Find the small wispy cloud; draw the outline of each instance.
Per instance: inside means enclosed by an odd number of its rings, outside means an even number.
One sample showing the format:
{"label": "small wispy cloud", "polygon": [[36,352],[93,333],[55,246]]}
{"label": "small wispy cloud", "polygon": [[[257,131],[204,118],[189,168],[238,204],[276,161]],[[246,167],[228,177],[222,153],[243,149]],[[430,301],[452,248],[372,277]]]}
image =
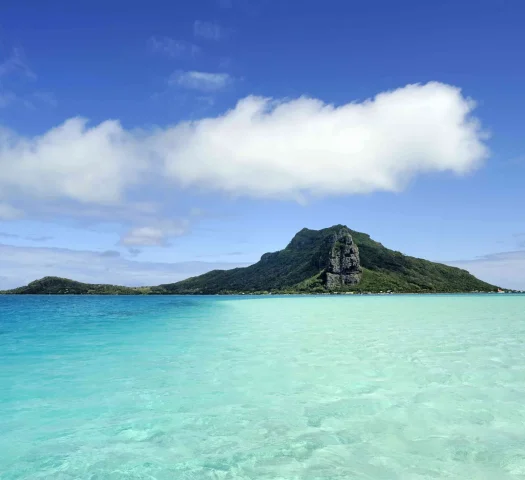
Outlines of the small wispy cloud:
{"label": "small wispy cloud", "polygon": [[117,258],[121,256],[120,252],[113,250],[106,250],[108,251],[101,252],[100,255],[101,257],[106,258]]}
{"label": "small wispy cloud", "polygon": [[28,80],[33,81],[38,78],[27,62],[23,49],[18,47],[13,49],[9,56],[0,61],[0,108],[5,108],[14,105],[23,106],[30,109],[34,109],[43,104],[53,107],[57,105],[56,97],[50,92],[39,91],[21,93],[18,87],[20,83]]}
{"label": "small wispy cloud", "polygon": [[8,106],[17,100],[17,97],[13,92],[7,91],[3,92],[0,92],[0,108],[4,108]]}
{"label": "small wispy cloud", "polygon": [[[0,108],[5,108],[16,103],[21,103],[27,106],[32,106],[30,100],[19,96],[16,92],[12,78],[21,78],[27,80],[35,80],[36,76],[27,63],[23,49],[19,48],[13,48],[10,54],[2,60],[0,60]],[[9,89],[6,85],[10,85]]]}
{"label": "small wispy cloud", "polygon": [[219,40],[226,35],[226,31],[219,25],[215,23],[198,20],[194,22],[194,36],[202,38],[209,40]]}
{"label": "small wispy cloud", "polygon": [[219,64],[219,68],[222,69],[227,69],[231,67],[232,63],[233,63],[231,58],[227,57],[224,57],[220,59]]}
{"label": "small wispy cloud", "polygon": [[23,216],[23,212],[20,210],[6,203],[4,203],[0,202],[0,220],[12,220],[17,219]]}
{"label": "small wispy cloud", "polygon": [[189,231],[190,224],[185,218],[179,220],[163,221],[150,225],[135,227],[126,232],[121,238],[119,244],[127,247],[150,246],[169,246],[168,239],[181,236]]}
{"label": "small wispy cloud", "polygon": [[194,207],[190,209],[189,214],[191,216],[197,216],[197,217],[201,216],[205,214],[205,211],[202,209],[198,207]]}
{"label": "small wispy cloud", "polygon": [[124,258],[119,252],[110,250],[105,252],[85,251],[76,251],[68,249],[43,247],[17,247],[0,243],[0,290],[24,285],[38,278],[50,275],[70,278],[80,281],[92,283],[106,283],[136,286],[141,285],[155,285],[179,281],[189,277],[202,274],[215,269],[228,269],[248,265],[240,262],[215,262],[195,261],[168,263],[141,262]]}
{"label": "small wispy cloud", "polygon": [[233,82],[233,78],[228,73],[213,73],[194,71],[177,71],[171,75],[168,81],[169,85],[174,86],[178,86],[186,88],[208,92],[218,91],[224,89]]}
{"label": "small wispy cloud", "polygon": [[44,242],[53,239],[53,237],[49,236],[36,236],[32,235],[24,236],[7,232],[0,232],[0,237],[5,238],[21,239],[28,240],[34,242]]}
{"label": "small wispy cloud", "polygon": [[5,59],[0,63],[0,78],[5,77],[12,74],[19,74],[27,78],[32,79],[36,79],[36,74],[32,71],[27,62],[24,52],[22,48],[17,47],[13,49],[11,54]]}
{"label": "small wispy cloud", "polygon": [[24,237],[28,240],[35,242],[46,242],[53,239],[53,237],[49,236],[35,236],[29,235],[31,236]]}
{"label": "small wispy cloud", "polygon": [[148,42],[150,49],[154,52],[163,54],[175,58],[185,56],[191,56],[193,57],[200,53],[201,49],[200,47],[190,42],[178,40],[176,40],[170,37],[154,37],[156,36],[150,38]]}
{"label": "small wispy cloud", "polygon": [[518,248],[525,248],[525,232],[516,232],[518,233],[514,233],[513,236],[516,242]]}
{"label": "small wispy cloud", "polygon": [[39,102],[40,102],[52,107],[56,107],[58,103],[55,95],[50,92],[40,91],[32,94],[32,97]]}
{"label": "small wispy cloud", "polygon": [[212,258],[228,256],[240,256],[244,255],[244,252],[237,251],[233,251],[233,252],[220,253],[216,254],[209,254],[199,255],[195,258]]}
{"label": "small wispy cloud", "polygon": [[58,103],[55,96],[49,92],[35,92],[31,94],[23,95],[18,95],[11,91],[0,91],[0,108],[5,108],[15,104],[21,105],[29,109],[35,109],[43,105],[43,106],[56,107]]}
{"label": "small wispy cloud", "polygon": [[211,96],[201,96],[197,98],[197,100],[203,108],[204,107],[212,107],[215,103],[215,101],[213,97]]}
{"label": "small wispy cloud", "polygon": [[20,238],[20,235],[8,233],[9,232],[0,232],[0,237],[5,238]]}
{"label": "small wispy cloud", "polygon": [[254,15],[258,15],[264,7],[270,4],[271,0],[216,0],[217,5],[221,8],[226,9],[230,9],[234,8],[239,10],[244,13],[252,16]]}
{"label": "small wispy cloud", "polygon": [[121,242],[122,245],[131,246],[161,246],[165,245],[165,235],[161,228],[147,227],[138,227],[130,230],[122,237]]}
{"label": "small wispy cloud", "polygon": [[511,158],[506,162],[507,165],[516,166],[524,166],[525,164],[525,155],[518,155],[518,156]]}
{"label": "small wispy cloud", "polygon": [[481,279],[504,288],[520,289],[525,289],[525,250],[494,253],[481,256],[474,259],[445,262],[449,265],[465,269],[474,275]]}

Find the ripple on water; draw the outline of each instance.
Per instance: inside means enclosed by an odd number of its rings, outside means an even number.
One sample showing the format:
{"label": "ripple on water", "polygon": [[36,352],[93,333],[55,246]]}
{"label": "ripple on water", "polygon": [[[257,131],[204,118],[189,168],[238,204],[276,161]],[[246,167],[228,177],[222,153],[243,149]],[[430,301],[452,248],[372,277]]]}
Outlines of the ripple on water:
{"label": "ripple on water", "polygon": [[0,298],[0,336],[0,476],[2,480],[147,480],[251,480],[422,479],[525,480],[525,297],[467,296],[407,296],[403,297],[307,298],[122,298]]}

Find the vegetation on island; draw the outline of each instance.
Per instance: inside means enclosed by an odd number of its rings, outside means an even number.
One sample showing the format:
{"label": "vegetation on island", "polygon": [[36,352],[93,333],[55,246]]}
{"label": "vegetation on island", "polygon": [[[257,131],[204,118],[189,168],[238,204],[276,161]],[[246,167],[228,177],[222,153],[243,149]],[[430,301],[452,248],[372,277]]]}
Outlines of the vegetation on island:
{"label": "vegetation on island", "polygon": [[[351,230],[341,224],[322,230],[304,229],[298,232],[286,248],[277,252],[264,254],[260,261],[248,267],[229,270],[216,270],[175,283],[149,287],[129,287],[99,284],[88,284],[57,277],[48,277],[32,282],[26,286],[2,292],[6,294],[40,294],[153,295],[176,294],[262,294],[267,293],[280,294],[311,293],[421,293],[494,292],[499,288],[478,279],[465,270],[405,255],[387,248],[372,239],[369,235]],[[350,236],[359,251],[361,279],[358,284],[344,285],[328,290],[326,286],[326,275],[330,252],[338,251],[345,246],[338,240],[341,234]]]}
{"label": "vegetation on island", "polygon": [[9,294],[52,294],[63,295],[67,294],[76,295],[136,295],[149,293],[150,287],[131,287],[103,284],[92,284],[84,283],[64,278],[48,276],[32,282],[25,286],[6,291],[0,293]]}
{"label": "vegetation on island", "polygon": [[287,247],[280,251],[263,255],[260,261],[248,267],[224,271],[218,270],[172,284],[164,285],[152,289],[152,293],[161,292],[176,294],[257,293],[261,292],[274,293],[327,293],[323,277],[326,254],[323,249],[328,239],[341,230],[347,230],[358,247],[362,272],[361,281],[356,285],[348,285],[332,291],[336,292],[373,293],[385,292],[412,293],[443,293],[485,291],[498,291],[496,287],[478,279],[465,270],[404,255],[399,252],[388,249],[378,242],[372,240],[368,234],[353,231],[342,225],[337,225],[323,230],[314,230],[304,229],[297,233]]}

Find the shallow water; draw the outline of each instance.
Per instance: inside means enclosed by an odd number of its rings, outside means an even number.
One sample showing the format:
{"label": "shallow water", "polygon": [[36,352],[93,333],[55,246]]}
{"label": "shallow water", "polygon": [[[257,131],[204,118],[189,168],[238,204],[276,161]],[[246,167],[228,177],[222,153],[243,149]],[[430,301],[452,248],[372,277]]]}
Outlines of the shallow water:
{"label": "shallow water", "polygon": [[0,297],[0,479],[26,479],[158,479],[311,479],[525,479],[525,296],[497,295],[443,296],[248,297]]}

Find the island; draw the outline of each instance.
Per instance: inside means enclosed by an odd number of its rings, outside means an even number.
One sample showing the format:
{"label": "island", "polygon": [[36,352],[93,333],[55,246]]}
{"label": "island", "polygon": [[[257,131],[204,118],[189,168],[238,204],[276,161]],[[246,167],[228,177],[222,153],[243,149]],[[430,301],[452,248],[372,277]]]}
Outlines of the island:
{"label": "island", "polygon": [[478,279],[465,270],[405,255],[387,248],[364,233],[354,231],[343,225],[337,225],[321,230],[301,229],[283,250],[262,255],[260,261],[248,267],[213,271],[175,283],[143,287],[132,287],[98,284],[88,284],[57,277],[45,277],[18,288],[1,292],[6,294],[147,295],[204,295],[227,294],[355,294],[378,293],[450,293],[499,292],[500,288]]}

